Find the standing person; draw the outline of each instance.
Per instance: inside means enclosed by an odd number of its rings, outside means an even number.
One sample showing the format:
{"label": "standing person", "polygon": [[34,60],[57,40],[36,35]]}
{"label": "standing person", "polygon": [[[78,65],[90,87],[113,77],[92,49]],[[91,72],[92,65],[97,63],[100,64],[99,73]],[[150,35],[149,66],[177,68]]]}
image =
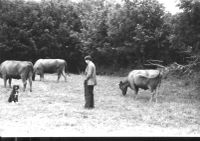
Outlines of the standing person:
{"label": "standing person", "polygon": [[86,56],[84,59],[87,65],[86,69],[85,70],[86,78],[84,82],[85,94],[85,108],[94,108],[94,92],[93,94],[94,87],[97,83],[96,78],[96,67],[94,63],[93,64],[91,56]]}

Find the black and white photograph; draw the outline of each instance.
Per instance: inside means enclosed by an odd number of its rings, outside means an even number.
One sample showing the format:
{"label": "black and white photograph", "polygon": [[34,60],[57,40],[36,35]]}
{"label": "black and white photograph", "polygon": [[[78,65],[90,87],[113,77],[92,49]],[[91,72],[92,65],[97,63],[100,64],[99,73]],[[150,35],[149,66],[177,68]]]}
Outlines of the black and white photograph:
{"label": "black and white photograph", "polygon": [[0,137],[200,137],[200,0],[0,0]]}

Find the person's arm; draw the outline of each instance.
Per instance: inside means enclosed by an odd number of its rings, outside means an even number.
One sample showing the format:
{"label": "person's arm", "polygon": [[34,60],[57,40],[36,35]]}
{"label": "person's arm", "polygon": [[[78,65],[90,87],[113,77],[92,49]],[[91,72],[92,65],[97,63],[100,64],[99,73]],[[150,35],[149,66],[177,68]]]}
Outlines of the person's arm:
{"label": "person's arm", "polygon": [[93,68],[90,64],[88,67],[86,78],[86,82],[87,81],[91,78],[93,72]]}

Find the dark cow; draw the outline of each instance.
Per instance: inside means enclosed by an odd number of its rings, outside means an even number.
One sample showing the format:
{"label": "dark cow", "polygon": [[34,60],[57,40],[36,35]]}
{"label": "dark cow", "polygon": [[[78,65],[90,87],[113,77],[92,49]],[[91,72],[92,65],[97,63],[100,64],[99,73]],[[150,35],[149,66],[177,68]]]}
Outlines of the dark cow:
{"label": "dark cow", "polygon": [[4,80],[4,87],[6,87],[7,80],[9,80],[9,85],[11,88],[11,83],[12,79],[22,79],[23,84],[24,88],[23,86],[23,91],[25,91],[27,83],[27,78],[29,81],[30,87],[30,91],[32,91],[32,80],[33,70],[33,66],[32,62],[26,61],[20,61],[10,60],[6,60],[8,61],[4,61],[0,66],[0,74],[1,76]]}
{"label": "dark cow", "polygon": [[[137,94],[140,88],[145,90],[150,89],[150,90],[152,94],[150,101],[152,101],[153,98],[156,93],[157,88],[159,87],[161,82],[161,78],[163,77],[163,72],[159,70],[134,70],[129,73],[127,78],[123,81],[120,81],[119,86],[122,91],[122,94],[125,95],[126,95],[127,89],[129,87],[133,90],[135,91],[136,97],[134,98],[137,98]],[[156,103],[157,101],[157,95],[156,97]]]}
{"label": "dark cow", "polygon": [[40,75],[40,80],[44,80],[44,73],[57,73],[58,75],[57,82],[58,82],[61,76],[61,74],[64,78],[66,82],[66,78],[65,69],[67,66],[67,64],[65,60],[61,59],[40,59],[36,61],[34,65],[34,71],[33,80],[35,80],[35,76],[36,74]]}

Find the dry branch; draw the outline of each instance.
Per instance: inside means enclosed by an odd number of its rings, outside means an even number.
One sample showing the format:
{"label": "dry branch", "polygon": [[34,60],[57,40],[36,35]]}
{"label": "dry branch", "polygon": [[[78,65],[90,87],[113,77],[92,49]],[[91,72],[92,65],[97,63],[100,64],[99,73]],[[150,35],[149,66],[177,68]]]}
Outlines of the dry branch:
{"label": "dry branch", "polygon": [[167,68],[166,67],[160,64],[154,62],[164,62],[160,60],[146,60],[148,64],[143,64],[146,65],[152,65],[163,68]]}
{"label": "dry branch", "polygon": [[163,63],[163,61],[161,60],[153,60],[149,59],[151,60],[145,60],[148,62],[158,62]]}

